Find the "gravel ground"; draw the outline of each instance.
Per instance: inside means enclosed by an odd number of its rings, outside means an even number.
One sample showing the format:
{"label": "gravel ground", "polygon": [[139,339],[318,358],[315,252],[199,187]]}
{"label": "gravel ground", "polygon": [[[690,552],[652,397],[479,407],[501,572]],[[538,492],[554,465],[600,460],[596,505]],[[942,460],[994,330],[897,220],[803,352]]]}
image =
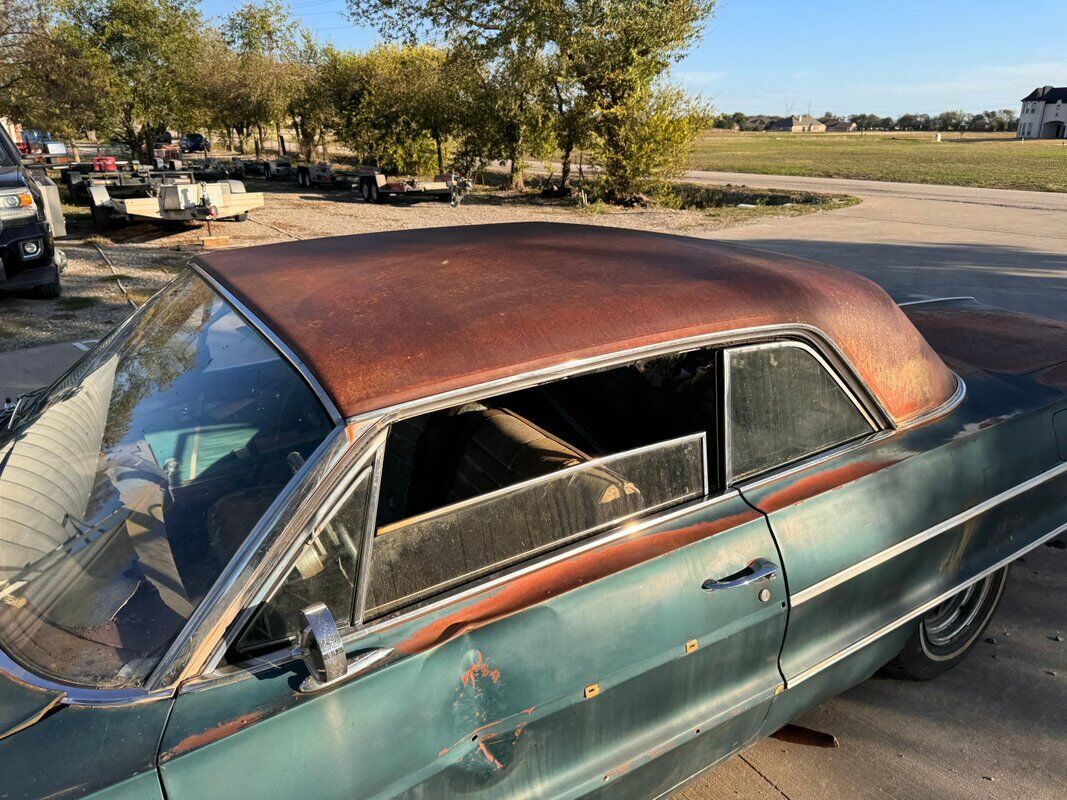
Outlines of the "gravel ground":
{"label": "gravel ground", "polygon": [[[572,201],[548,201],[531,194],[519,195],[487,191],[470,194],[458,209],[437,201],[381,205],[365,204],[352,192],[307,190],[292,184],[246,181],[249,191],[266,191],[266,207],[253,211],[247,221],[214,223],[214,234],[230,236],[229,247],[241,247],[288,240],[387,230],[537,220],[593,224],[702,236],[727,227],[762,221],[772,217],[807,214],[834,207],[835,200],[819,205],[763,206],[749,209],[730,207],[701,210],[645,209],[624,210],[597,206],[580,209]],[[201,249],[198,240],[207,233],[205,224],[158,225],[149,223],[129,224],[103,235],[94,232],[84,207],[66,206],[69,236],[59,244],[70,260],[63,276],[63,296],[52,302],[0,295],[0,352],[55,342],[97,338],[150,296]]]}

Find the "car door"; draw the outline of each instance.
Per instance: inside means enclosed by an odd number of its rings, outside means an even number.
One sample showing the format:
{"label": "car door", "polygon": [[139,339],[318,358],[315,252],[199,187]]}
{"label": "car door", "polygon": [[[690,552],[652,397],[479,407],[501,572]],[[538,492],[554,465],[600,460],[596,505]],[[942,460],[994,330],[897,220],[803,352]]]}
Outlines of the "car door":
{"label": "car door", "polygon": [[[1042,422],[1025,416],[989,427],[988,382],[996,382],[997,407],[1024,409],[1034,402],[1023,387],[1012,387],[996,379],[975,377],[973,390],[955,409],[923,425],[899,431],[875,424],[860,399],[814,350],[789,343],[735,349],[727,353],[733,483],[753,506],[766,513],[787,568],[791,611],[780,664],[790,690],[778,702],[784,714],[772,713],[772,724],[783,722],[796,708],[835,693],[868,676],[895,654],[911,630],[900,626],[993,567],[1060,523],[1067,481],[1037,482],[1029,493],[1020,492],[1020,480],[1045,470],[1049,455],[1038,448],[1022,451],[1013,441],[1048,441]],[[795,688],[818,676],[813,687],[798,695]],[[768,440],[787,443],[777,451]]]}
{"label": "car door", "polygon": [[[161,744],[160,769],[168,800],[213,796],[300,797],[546,797],[655,796],[753,740],[782,681],[776,662],[785,627],[785,585],[777,574],[777,552],[765,520],[736,493],[708,485],[706,435],[694,434],[584,463],[395,524],[373,525],[384,452],[355,478],[338,508],[312,529],[289,575],[250,629],[265,643],[313,600],[325,602],[340,623],[351,613],[356,624],[343,627],[349,676],[320,690],[306,682],[307,670],[284,649],[271,658],[245,661],[180,693]],[[362,528],[369,534],[362,546],[352,547],[353,533]],[[338,564],[331,580],[317,567]]]}

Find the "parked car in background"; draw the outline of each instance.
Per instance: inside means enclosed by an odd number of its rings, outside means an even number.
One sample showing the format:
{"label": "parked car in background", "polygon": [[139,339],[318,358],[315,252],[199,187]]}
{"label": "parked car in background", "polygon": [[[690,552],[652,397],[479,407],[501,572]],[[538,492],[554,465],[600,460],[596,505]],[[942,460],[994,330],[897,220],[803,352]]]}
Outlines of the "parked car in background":
{"label": "parked car in background", "polygon": [[55,237],[66,235],[65,224],[57,186],[47,176],[42,168],[32,169],[23,164],[23,155],[4,129],[0,128],[0,292],[25,292],[39,298],[54,298],[60,295],[60,274],[67,263],[64,254],[55,247]]}
{"label": "parked car in background", "polygon": [[0,765],[4,795],[197,798],[659,797],[884,666],[903,678],[928,679],[961,661],[998,608],[1011,563],[1067,528],[1067,325],[953,299],[898,307],[879,287],[852,272],[705,240],[580,225],[520,224],[405,231],[301,241],[203,255],[48,389],[25,399],[5,418],[0,443]]}
{"label": "parked car in background", "polygon": [[210,139],[199,133],[184,133],[180,139],[180,148],[182,153],[203,152],[210,152]]}

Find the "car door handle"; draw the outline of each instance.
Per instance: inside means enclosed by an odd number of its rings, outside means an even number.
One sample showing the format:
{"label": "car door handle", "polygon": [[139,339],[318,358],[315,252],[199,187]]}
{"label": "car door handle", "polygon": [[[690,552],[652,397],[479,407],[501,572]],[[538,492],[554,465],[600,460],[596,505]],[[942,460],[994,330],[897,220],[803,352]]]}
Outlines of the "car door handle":
{"label": "car door handle", "polygon": [[702,585],[702,589],[709,592],[743,586],[758,582],[773,580],[777,575],[779,567],[768,559],[756,558],[745,569],[738,573],[721,579],[708,579]]}

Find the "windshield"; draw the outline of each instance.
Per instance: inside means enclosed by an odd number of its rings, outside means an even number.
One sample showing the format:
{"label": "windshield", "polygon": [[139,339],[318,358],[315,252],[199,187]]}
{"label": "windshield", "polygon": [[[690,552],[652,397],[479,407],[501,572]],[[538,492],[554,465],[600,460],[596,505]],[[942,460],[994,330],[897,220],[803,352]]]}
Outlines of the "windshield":
{"label": "windshield", "polygon": [[249,532],[301,464],[324,439],[331,424],[307,384],[280,355],[192,271],[186,271],[125,327],[92,351],[59,382],[17,414],[14,429],[0,439],[0,645],[27,669],[60,681],[102,687],[134,686],[143,682]]}

